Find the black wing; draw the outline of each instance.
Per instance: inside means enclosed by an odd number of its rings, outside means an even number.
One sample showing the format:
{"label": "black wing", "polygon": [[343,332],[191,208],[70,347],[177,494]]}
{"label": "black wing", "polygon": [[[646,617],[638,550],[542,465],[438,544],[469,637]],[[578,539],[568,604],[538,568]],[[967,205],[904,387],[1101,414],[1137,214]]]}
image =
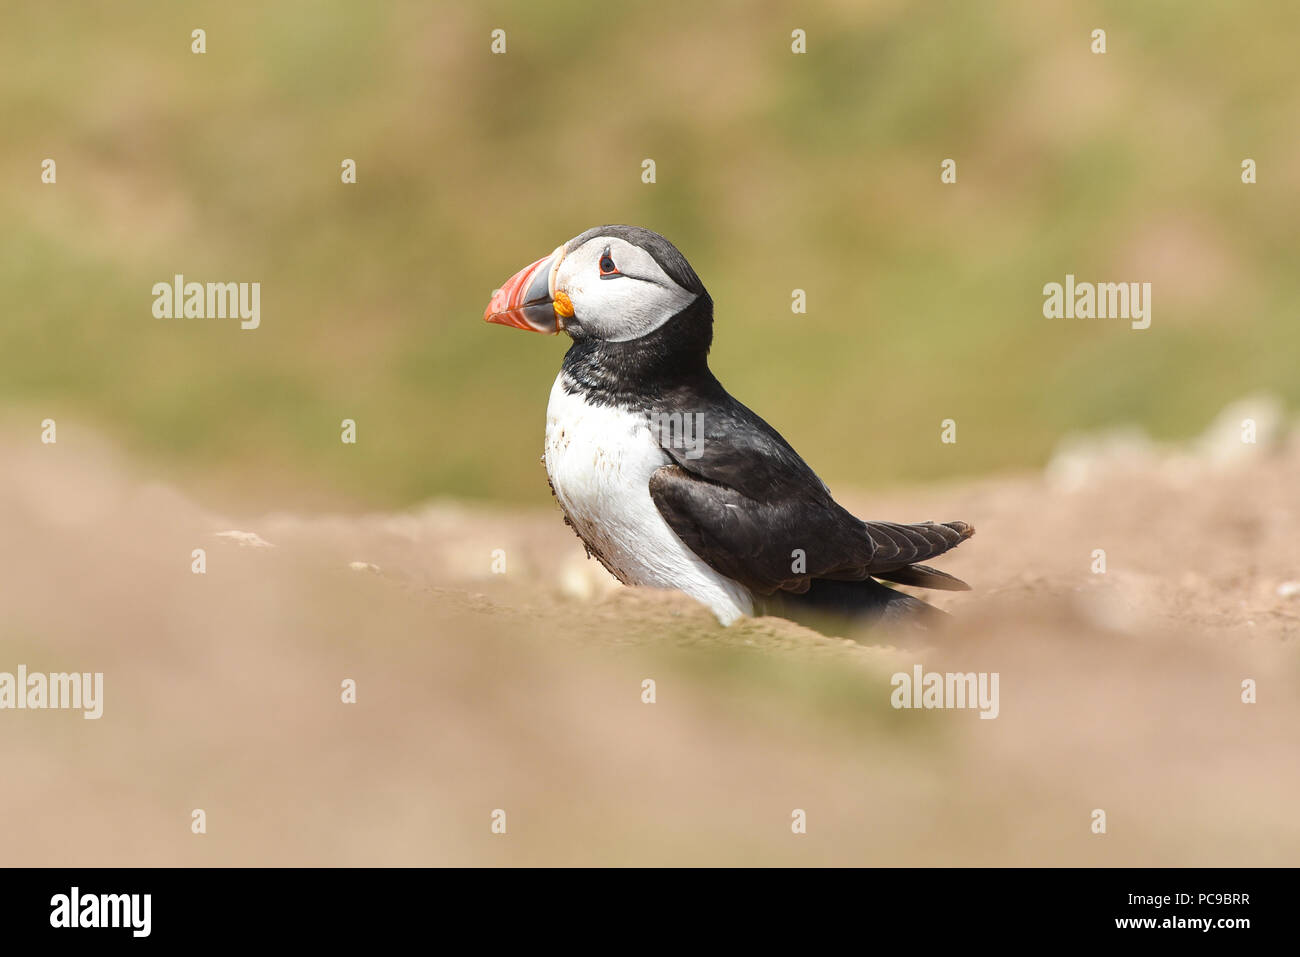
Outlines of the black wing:
{"label": "black wing", "polygon": [[659,511],[681,540],[713,569],[764,596],[779,590],[804,593],[814,579],[853,581],[876,577],[929,587],[965,588],[958,579],[914,563],[944,553],[974,532],[966,523],[904,525],[861,521],[832,501],[802,500],[758,502],[729,487],[708,481],[676,464],[658,468],[650,479],[650,493]]}
{"label": "black wing", "polygon": [[964,582],[918,563],[942,554],[973,534],[973,528],[962,522],[906,524],[861,521],[834,502],[827,488],[777,432],[746,407],[727,396],[728,403],[704,416],[703,441],[690,448],[665,447],[675,464],[663,466],[650,477],[650,494],[662,516],[685,544],[714,570],[765,596],[777,591],[806,592],[814,579],[857,581],[876,576],[904,584],[953,589],[967,588]]}

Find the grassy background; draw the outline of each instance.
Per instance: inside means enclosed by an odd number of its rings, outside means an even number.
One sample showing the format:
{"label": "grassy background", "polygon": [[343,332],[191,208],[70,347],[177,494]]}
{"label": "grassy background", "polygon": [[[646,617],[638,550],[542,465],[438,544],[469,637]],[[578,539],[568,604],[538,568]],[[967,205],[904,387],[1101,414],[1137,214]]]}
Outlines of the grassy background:
{"label": "grassy background", "polygon": [[[539,466],[545,400],[565,343],[482,324],[488,294],[514,271],[594,223],[631,221],[662,231],[686,253],[718,303],[714,369],[732,391],[782,430],[833,486],[905,482],[1042,463],[1064,432],[1136,421],[1163,438],[1193,434],[1225,403],[1249,391],[1273,391],[1300,407],[1298,73],[1294,51],[1300,8],[1290,4],[1082,3],[818,3],[793,10],[774,3],[312,3],[163,5],[132,2],[77,8],[30,4],[6,10],[0,44],[5,131],[0,194],[0,403],[21,417],[58,419],[63,442],[83,425],[106,431],[170,478],[276,502],[286,497],[393,507],[441,494],[541,503],[549,497]],[[1137,333],[1121,321],[1044,320],[1041,287],[1070,273],[1096,281],[1152,281],[1153,327]],[[198,281],[261,281],[262,326],[152,318],[150,286],[178,272]],[[958,420],[958,445],[939,444],[939,422]],[[358,421],[358,446],[340,444],[339,421]],[[940,185],[939,162],[957,159],[958,185]],[[1258,186],[1239,182],[1243,157],[1259,162]],[[808,315],[790,314],[790,291],[808,290]],[[1089,33],[1105,27],[1110,52],[1091,55]],[[508,54],[490,55],[489,32],[507,30]],[[58,185],[39,183],[43,158],[57,159]],[[792,28],[808,31],[808,54],[790,54]],[[342,158],[356,159],[359,183],[340,184]],[[207,54],[189,52],[193,28],[207,29]],[[658,183],[640,183],[641,160],[656,159]]]}

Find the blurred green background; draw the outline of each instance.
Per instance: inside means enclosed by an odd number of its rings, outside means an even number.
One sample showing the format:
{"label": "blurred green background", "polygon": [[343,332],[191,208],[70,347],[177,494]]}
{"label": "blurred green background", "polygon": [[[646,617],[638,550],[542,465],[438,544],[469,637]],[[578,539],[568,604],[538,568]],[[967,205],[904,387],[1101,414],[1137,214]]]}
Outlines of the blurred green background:
{"label": "blurred green background", "polygon": [[[259,497],[398,507],[439,495],[542,503],[549,499],[540,456],[546,398],[566,343],[481,323],[489,293],[516,270],[592,224],[629,221],[662,231],[689,257],[718,304],[713,367],[731,391],[778,427],[834,487],[907,482],[1042,464],[1064,432],[1135,421],[1166,439],[1192,435],[1228,400],[1262,389],[1300,407],[1300,234],[1297,229],[1300,5],[1289,3],[903,3],[316,3],[7,5],[0,37],[4,139],[0,201],[0,402],[37,434],[41,417],[57,418],[62,443],[85,422],[172,480]],[[1124,321],[1043,319],[1041,287],[1070,271],[1082,280],[1153,282],[1153,327],[1133,332]],[[196,281],[261,281],[262,328],[243,332],[231,321],[153,319],[151,286],[179,272]],[[956,446],[939,443],[940,421],[951,416],[960,428]],[[341,419],[358,421],[358,445],[339,442]],[[1092,29],[1107,29],[1109,53],[1089,52]],[[58,185],[40,184],[43,158],[57,160]],[[1258,161],[1258,185],[1240,183],[1244,157]],[[942,159],[957,160],[958,184],[940,184]],[[808,314],[791,315],[792,289],[807,290]],[[793,28],[807,30],[808,54],[790,53]],[[340,183],[342,159],[356,159],[358,184]],[[506,29],[507,54],[489,52],[492,29]],[[207,30],[207,54],[190,52],[193,28]],[[641,183],[642,159],[657,161],[657,183]]]}

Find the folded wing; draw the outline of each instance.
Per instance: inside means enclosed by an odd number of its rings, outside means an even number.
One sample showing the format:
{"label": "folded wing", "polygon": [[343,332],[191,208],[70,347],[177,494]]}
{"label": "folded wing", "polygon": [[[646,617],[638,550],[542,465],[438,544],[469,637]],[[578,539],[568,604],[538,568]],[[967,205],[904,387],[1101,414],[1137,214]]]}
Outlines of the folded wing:
{"label": "folded wing", "polygon": [[834,502],[819,481],[801,490],[803,494],[762,501],[698,473],[692,461],[658,468],[650,479],[650,494],[663,518],[689,548],[716,571],[743,584],[758,594],[769,595],[777,591],[806,592],[813,580],[860,581],[873,576],[908,584],[954,589],[968,587],[957,578],[916,564],[944,553],[974,532],[965,522],[909,524],[861,521]]}

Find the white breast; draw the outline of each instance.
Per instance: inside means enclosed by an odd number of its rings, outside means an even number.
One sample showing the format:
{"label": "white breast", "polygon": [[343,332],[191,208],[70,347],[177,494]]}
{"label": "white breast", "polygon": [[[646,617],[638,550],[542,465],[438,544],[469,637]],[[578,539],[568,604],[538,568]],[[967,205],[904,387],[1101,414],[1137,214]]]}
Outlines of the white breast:
{"label": "white breast", "polygon": [[569,394],[564,388],[562,372],[551,391],[547,414],[545,464],[556,498],[585,543],[623,583],[678,589],[710,607],[724,626],[753,611],[751,595],[742,585],[718,574],[686,547],[664,521],[649,494],[649,478],[655,470],[671,461],[655,440],[644,413],[588,404],[580,393]]}

